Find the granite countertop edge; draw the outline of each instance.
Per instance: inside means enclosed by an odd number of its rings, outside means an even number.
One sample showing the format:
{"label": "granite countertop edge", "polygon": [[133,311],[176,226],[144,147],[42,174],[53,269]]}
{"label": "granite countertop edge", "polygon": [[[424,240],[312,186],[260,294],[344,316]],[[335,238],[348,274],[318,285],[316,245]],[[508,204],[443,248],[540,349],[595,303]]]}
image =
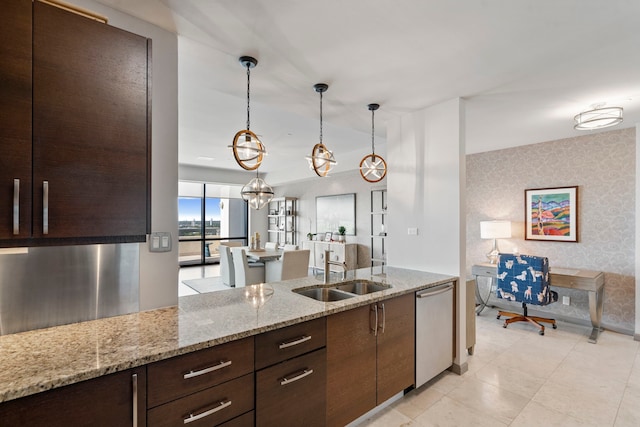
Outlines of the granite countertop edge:
{"label": "granite countertop edge", "polygon": [[[410,293],[458,280],[455,276],[398,268],[386,267],[384,273],[374,273],[378,270],[365,268],[349,272],[347,279],[365,279],[391,284],[391,289],[334,302],[321,302],[296,294],[293,289],[325,285],[314,276],[269,284],[274,290],[273,297],[262,307],[255,309],[246,303],[243,287],[179,298],[179,305],[107,318],[0,336],[0,402],[8,401],[140,366],[274,330]],[[255,317],[256,323],[249,326]]]}

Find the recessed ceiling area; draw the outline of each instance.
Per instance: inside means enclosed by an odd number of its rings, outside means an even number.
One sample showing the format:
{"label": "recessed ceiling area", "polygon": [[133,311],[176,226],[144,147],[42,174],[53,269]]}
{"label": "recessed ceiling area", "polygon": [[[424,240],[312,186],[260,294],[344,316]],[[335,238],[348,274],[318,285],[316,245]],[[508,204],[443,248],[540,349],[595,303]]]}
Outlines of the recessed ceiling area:
{"label": "recessed ceiling area", "polygon": [[628,0],[503,1],[487,2],[472,0],[403,1],[359,0],[343,1],[195,0],[99,0],[104,4],[179,34],[179,160],[180,164],[240,170],[227,146],[246,122],[246,71],[237,59],[244,54],[257,58],[259,64],[251,72],[251,130],[258,134],[269,152],[260,169],[272,184],[312,177],[305,158],[319,139],[319,101],[313,85],[322,81],[330,86],[323,99],[323,140],[339,161],[334,172],[357,169],[360,159],[370,151],[371,121],[367,104],[380,103],[380,108],[376,113],[376,152],[386,153],[385,122],[460,96],[466,103],[466,153],[475,153],[582,135],[583,131],[573,130],[573,117],[596,103],[624,107],[624,122],[608,130],[635,126],[640,120],[640,25],[640,2]]}

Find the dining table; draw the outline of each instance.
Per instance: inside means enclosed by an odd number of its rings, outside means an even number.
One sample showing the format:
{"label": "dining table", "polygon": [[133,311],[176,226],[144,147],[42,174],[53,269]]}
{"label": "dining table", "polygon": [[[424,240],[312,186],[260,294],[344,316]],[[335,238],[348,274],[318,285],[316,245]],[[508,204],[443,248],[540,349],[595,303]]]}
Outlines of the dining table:
{"label": "dining table", "polygon": [[283,250],[262,249],[252,250],[248,247],[244,247],[247,257],[250,261],[259,262],[271,261],[279,259],[282,255]]}

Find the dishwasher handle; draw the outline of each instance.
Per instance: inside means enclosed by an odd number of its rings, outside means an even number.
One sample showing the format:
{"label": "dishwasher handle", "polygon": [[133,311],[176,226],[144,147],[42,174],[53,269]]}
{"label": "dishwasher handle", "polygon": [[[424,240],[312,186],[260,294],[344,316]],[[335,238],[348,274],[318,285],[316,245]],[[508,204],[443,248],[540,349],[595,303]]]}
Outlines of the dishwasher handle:
{"label": "dishwasher handle", "polygon": [[449,283],[442,285],[431,288],[428,289],[420,292],[421,293],[416,293],[416,298],[426,298],[434,296],[439,294],[444,293],[452,289],[453,289],[454,285],[453,283]]}

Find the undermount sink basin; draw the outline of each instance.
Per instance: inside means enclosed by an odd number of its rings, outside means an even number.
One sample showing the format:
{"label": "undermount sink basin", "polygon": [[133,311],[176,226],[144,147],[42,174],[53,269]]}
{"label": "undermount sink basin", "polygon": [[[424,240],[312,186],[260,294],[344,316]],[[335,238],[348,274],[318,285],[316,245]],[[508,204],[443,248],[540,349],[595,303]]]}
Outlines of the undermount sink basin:
{"label": "undermount sink basin", "polygon": [[293,289],[293,292],[322,302],[338,301],[354,297],[358,295],[365,295],[385,290],[391,288],[391,285],[360,279],[341,283],[330,286],[324,285],[319,285],[315,287],[300,289]]}
{"label": "undermount sink basin", "polygon": [[354,295],[337,291],[331,288],[311,288],[313,289],[292,290],[301,295],[320,301],[328,302],[329,301],[337,301],[352,298]]}
{"label": "undermount sink basin", "polygon": [[352,280],[354,281],[347,282],[340,285],[336,286],[336,289],[358,295],[363,295],[388,289],[392,286],[366,280]]}

